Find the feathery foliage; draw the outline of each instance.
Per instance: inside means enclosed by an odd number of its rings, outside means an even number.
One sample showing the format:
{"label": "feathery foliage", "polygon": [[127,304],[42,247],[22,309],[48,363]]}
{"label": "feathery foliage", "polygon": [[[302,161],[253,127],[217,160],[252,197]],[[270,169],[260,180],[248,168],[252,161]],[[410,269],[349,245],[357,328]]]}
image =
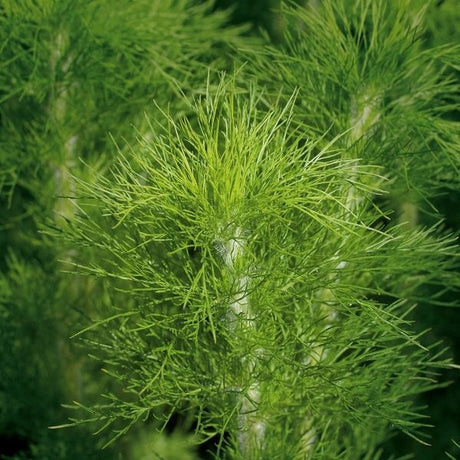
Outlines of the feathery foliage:
{"label": "feathery foliage", "polygon": [[407,199],[407,194],[432,197],[436,189],[442,186],[458,187],[459,143],[459,121],[449,116],[459,104],[459,89],[458,78],[453,78],[451,71],[458,65],[459,46],[441,45],[437,48],[425,49],[423,42],[424,25],[422,11],[415,15],[409,2],[396,2],[396,7],[383,0],[332,1],[324,0],[318,8],[289,6],[283,7],[286,24],[284,43],[279,47],[268,47],[264,50],[251,53],[249,68],[257,79],[277,95],[281,87],[286,98],[295,88],[299,89],[297,117],[309,130],[321,134],[328,131],[328,139],[344,132],[349,133],[341,138],[345,145],[354,146],[351,155],[370,163],[383,165],[390,176],[396,178],[392,185],[392,192],[396,200]]}
{"label": "feathery foliage", "polygon": [[[0,0],[0,297],[0,352],[3,358],[0,388],[0,436],[17,435],[29,444],[11,458],[93,458],[103,444],[107,458],[194,458],[199,450],[221,459],[382,459],[388,454],[383,443],[399,432],[426,444],[429,425],[419,395],[446,386],[438,374],[454,368],[448,353],[415,322],[418,302],[435,317],[437,305],[455,305],[445,293],[458,287],[457,240],[445,230],[431,199],[444,190],[458,190],[459,152],[458,107],[460,46],[450,45],[439,24],[452,31],[457,11],[450,0],[442,8],[415,0],[330,0],[284,3],[278,13],[263,12],[277,21],[270,29],[275,44],[262,46],[249,35],[249,28],[228,26],[229,13],[216,10],[214,2],[185,0],[138,0],[117,5],[105,0],[22,1]],[[65,417],[57,404],[75,400],[68,430],[47,430]],[[421,211],[430,213],[430,225],[422,226]],[[237,72],[219,72],[245,62]],[[99,436],[93,439],[87,433],[95,427]]]}
{"label": "feathery foliage", "polygon": [[[399,226],[385,230],[377,224],[383,213],[372,203],[385,181],[377,167],[353,160],[338,139],[324,146],[324,138],[307,136],[292,125],[295,97],[285,106],[269,104],[256,86],[244,91],[225,81],[189,104],[196,121],[168,119],[167,127],[151,125],[152,134],[142,138],[118,162],[111,175],[87,187],[78,215],[66,230],[76,244],[94,248],[99,254],[97,261],[83,270],[111,280],[114,287],[130,296],[131,302],[114,306],[112,315],[89,326],[87,331],[107,372],[120,382],[120,392],[106,395],[106,403],[88,408],[92,419],[107,427],[122,419],[126,427],[115,428],[120,435],[134,422],[151,417],[165,425],[173,412],[194,412],[200,439],[219,436],[218,456],[237,458],[358,458],[376,451],[386,432],[396,427],[416,437],[422,423],[410,396],[435,386],[435,368],[448,365],[419,343],[406,318],[411,309],[410,295],[418,284],[447,275],[449,255],[455,252],[451,238],[436,238],[433,232]],[[361,199],[350,202],[350,190]]]}
{"label": "feathery foliage", "polygon": [[[108,302],[104,287],[90,281],[62,276],[62,265],[55,260],[72,261],[76,250],[38,232],[44,223],[54,218],[69,219],[76,210],[72,199],[76,192],[76,182],[71,175],[92,180],[87,168],[79,164],[82,158],[100,172],[109,166],[113,159],[107,154],[112,143],[108,133],[114,129],[118,136],[134,139],[133,122],[141,129],[145,111],[155,118],[153,99],[172,106],[178,115],[185,110],[176,94],[202,83],[210,68],[230,66],[230,47],[238,44],[241,28],[225,27],[229,15],[225,12],[211,12],[212,4],[207,2],[200,4],[186,0],[126,2],[116,6],[110,1],[30,1],[0,0],[0,313],[2,320],[0,347],[2,356],[0,414],[0,455],[23,455],[33,458],[89,458],[97,454],[97,443],[86,431],[52,432],[47,427],[60,422],[65,416],[59,404],[76,399],[91,399],[91,395],[108,385],[106,380],[92,377],[95,371],[82,358],[85,353],[69,343],[68,337],[80,326],[82,319],[93,315]],[[107,451],[105,455],[114,459],[115,452]]]}

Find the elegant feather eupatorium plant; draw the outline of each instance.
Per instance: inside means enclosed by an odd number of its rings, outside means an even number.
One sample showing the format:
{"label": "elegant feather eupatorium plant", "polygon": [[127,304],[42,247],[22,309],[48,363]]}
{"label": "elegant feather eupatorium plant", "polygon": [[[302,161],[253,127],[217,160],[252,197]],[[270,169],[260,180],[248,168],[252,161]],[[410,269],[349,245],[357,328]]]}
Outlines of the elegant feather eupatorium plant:
{"label": "elegant feather eupatorium plant", "polygon": [[421,283],[447,276],[450,255],[455,252],[452,239],[437,236],[435,230],[414,229],[406,225],[382,226],[385,211],[376,205],[375,198],[385,193],[387,179],[383,168],[350,158],[349,150],[338,138],[326,143],[324,136],[315,137],[293,123],[297,95],[293,94],[286,104],[268,100],[257,85],[244,90],[232,79],[223,79],[216,87],[208,84],[208,92],[190,102],[192,117],[176,121],[166,114],[167,124],[151,125],[151,135],[139,138],[128,154],[122,155],[111,175],[87,187],[80,211],[65,230],[79,247],[92,246],[99,254],[97,261],[84,270],[107,279],[130,300],[113,306],[113,313],[84,330],[107,371],[120,384],[120,391],[105,395],[106,402],[87,409],[91,419],[122,434],[136,421],[151,418],[165,426],[173,413],[193,414],[198,442],[215,438],[217,458],[378,458],[380,442],[396,427],[417,438],[422,422],[413,404],[413,396],[434,386],[434,370],[449,363],[437,359],[436,352],[421,345],[408,320],[412,305],[408,295]]}
{"label": "elegant feather eupatorium plant", "polygon": [[[213,11],[212,3],[183,0],[138,0],[115,7],[107,0],[0,1],[0,192],[6,218],[0,229],[6,255],[0,257],[0,348],[7,358],[1,384],[0,427],[31,437],[33,458],[88,458],[96,449],[82,430],[79,444],[64,438],[53,442],[40,429],[60,412],[45,415],[50,381],[63,381],[58,398],[78,399],[70,425],[92,424],[108,445],[129,432],[143,437],[179,424],[193,449],[179,449],[181,459],[204,443],[212,457],[231,459],[378,459],[386,456],[381,444],[398,431],[425,443],[426,419],[415,397],[438,386],[437,372],[454,366],[439,345],[429,345],[412,321],[417,302],[442,304],[440,293],[459,285],[455,277],[457,241],[440,226],[421,227],[420,210],[436,215],[429,199],[441,189],[458,189],[459,146],[458,113],[459,46],[425,47],[423,13],[415,10],[416,1],[326,0],[287,6],[278,13],[280,44],[265,47],[238,36],[240,31],[226,26],[228,15]],[[106,375],[84,370],[82,353],[72,353],[65,336],[84,318],[85,328],[75,334]],[[37,408],[28,427],[20,413],[27,405]],[[234,62],[246,62],[233,73],[217,73]],[[31,360],[36,336],[44,352]],[[161,457],[159,443],[147,454]]]}
{"label": "elegant feather eupatorium plant", "polygon": [[281,46],[242,52],[249,62],[234,78],[208,79],[206,92],[188,99],[188,115],[179,119],[165,112],[162,121],[152,120],[129,150],[124,149],[112,172],[91,185],[81,183],[80,211],[65,229],[76,247],[90,246],[97,255],[92,262],[79,264],[85,271],[111,281],[113,296],[112,312],[83,331],[105,369],[118,383],[118,389],[105,396],[105,402],[88,408],[90,419],[120,435],[138,420],[147,420],[161,428],[179,414],[193,422],[196,444],[212,438],[217,458],[254,459],[353,459],[382,457],[381,443],[397,429],[421,441],[423,421],[413,397],[436,386],[436,369],[450,365],[437,348],[424,346],[410,321],[420,286],[439,283],[446,287],[456,283],[451,274],[456,243],[438,229],[417,228],[417,204],[441,186],[458,186],[458,124],[451,115],[459,90],[453,75],[458,48],[423,49],[421,18],[410,7],[383,2],[339,0],[286,9],[283,14],[286,38]]}

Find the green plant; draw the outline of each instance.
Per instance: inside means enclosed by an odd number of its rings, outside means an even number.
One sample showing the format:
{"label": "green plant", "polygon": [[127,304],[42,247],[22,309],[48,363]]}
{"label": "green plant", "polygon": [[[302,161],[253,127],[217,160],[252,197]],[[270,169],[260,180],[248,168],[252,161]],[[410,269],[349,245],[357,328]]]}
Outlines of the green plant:
{"label": "green plant", "polygon": [[[226,14],[209,15],[209,5],[191,7],[191,2],[134,2],[113,12],[110,2],[3,2],[0,17],[4,26],[0,87],[2,92],[3,200],[10,203],[4,231],[10,254],[1,260],[0,313],[13,328],[1,329],[0,345],[8,351],[17,331],[27,336],[25,323],[14,313],[18,308],[60,339],[47,342],[45,355],[68,345],[63,336],[85,321],[86,325],[74,335],[95,360],[94,367],[84,371],[82,356],[62,374],[85,376],[85,392],[66,389],[77,411],[66,426],[95,427],[112,456],[127,437],[136,447],[118,449],[119,456],[193,457],[192,446],[207,445],[213,457],[239,459],[377,459],[386,456],[382,443],[398,431],[426,444],[427,423],[416,399],[421,393],[447,385],[437,380],[440,371],[456,368],[440,344],[427,338],[414,323],[416,303],[452,305],[443,295],[457,286],[457,239],[444,230],[431,200],[441,189],[458,189],[458,47],[445,45],[432,49],[425,45],[424,13],[418,10],[416,1],[327,0],[302,6],[288,5],[276,14],[278,45],[264,46],[237,38],[237,29],[222,29]],[[32,458],[70,455],[69,440],[52,443],[37,433]],[[21,374],[16,359],[27,360],[34,342],[25,339],[11,356],[12,382]],[[246,63],[228,74],[215,72],[233,61]],[[21,297],[21,278],[33,286],[31,296]],[[6,422],[21,420],[3,403]],[[18,220],[28,224],[12,238]],[[426,213],[435,224],[420,225]],[[431,32],[437,28],[434,15],[428,22]],[[41,421],[27,430],[40,432]],[[149,433],[174,430],[170,436]],[[8,383],[4,395],[15,394]],[[105,135],[111,130],[117,146]],[[49,310],[46,324],[40,315]]]}
{"label": "green plant", "polygon": [[[168,119],[167,127],[152,126],[152,135],[141,139],[119,161],[111,176],[85,187],[80,212],[65,230],[79,247],[89,246],[100,252],[97,262],[84,270],[112,281],[112,285],[130,296],[131,301],[113,308],[113,314],[86,328],[107,372],[120,382],[120,392],[106,395],[106,403],[89,408],[90,418],[106,427],[125,419],[125,426],[116,431],[120,436],[136,421],[152,417],[164,426],[173,413],[188,412],[195,414],[200,439],[219,436],[217,455],[235,458],[375,458],[385,433],[394,426],[416,437],[422,424],[412,404],[411,396],[434,386],[434,368],[449,365],[420,344],[417,336],[410,332],[411,295],[419,285],[448,276],[449,256],[455,252],[451,238],[436,236],[437,230],[412,229],[402,224],[385,228],[379,222],[386,213],[375,205],[375,197],[382,195],[386,181],[381,169],[350,158],[338,138],[324,146],[324,138],[305,136],[303,130],[292,125],[295,95],[283,109],[269,102],[256,86],[245,91],[226,81],[189,104],[194,121]],[[101,215],[95,219],[94,202]]]}

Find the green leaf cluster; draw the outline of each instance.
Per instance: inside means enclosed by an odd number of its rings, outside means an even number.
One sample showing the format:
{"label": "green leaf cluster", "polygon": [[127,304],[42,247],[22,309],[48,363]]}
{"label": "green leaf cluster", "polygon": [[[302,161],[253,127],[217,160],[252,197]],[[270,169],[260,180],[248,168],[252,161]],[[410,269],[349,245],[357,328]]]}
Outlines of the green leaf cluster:
{"label": "green leaf cluster", "polygon": [[[132,302],[116,305],[113,315],[88,327],[92,339],[108,373],[120,382],[123,392],[107,395],[107,403],[87,409],[106,427],[122,418],[129,424],[151,417],[166,425],[174,412],[194,412],[197,422],[196,431],[203,440],[218,437],[218,457],[227,454],[234,458],[357,458],[376,451],[387,430],[396,427],[415,437],[423,424],[410,397],[435,386],[435,369],[448,364],[421,345],[408,320],[417,285],[448,276],[449,257],[456,252],[453,239],[437,236],[435,230],[412,229],[402,224],[385,228],[378,224],[384,212],[375,205],[374,198],[382,193],[382,168],[349,159],[349,149],[341,145],[340,138],[326,144],[324,137],[312,138],[294,124],[295,95],[287,105],[270,103],[258,86],[242,90],[224,78],[217,88],[190,102],[193,117],[175,121],[165,114],[169,123],[150,127],[153,134],[140,139],[118,162],[110,175],[86,187],[79,214],[65,230],[77,244],[99,251],[98,263],[80,267],[85,271],[111,280],[113,286],[130,296]],[[253,420],[240,421],[245,403],[257,386]],[[241,430],[250,432],[257,423],[263,424],[263,439],[252,438],[241,443]],[[350,201],[350,193],[361,198]]]}
{"label": "green leaf cluster", "polygon": [[397,202],[409,192],[414,198],[433,197],[437,188],[447,186],[458,187],[458,131],[458,117],[453,116],[459,103],[458,77],[451,72],[458,67],[458,46],[442,44],[434,48],[426,48],[423,10],[415,15],[412,2],[399,2],[394,6],[385,1],[323,1],[320,7],[300,9],[294,6],[284,6],[284,13],[287,22],[284,43],[280,46],[249,52],[251,74],[277,95],[281,86],[286,97],[297,87],[299,91],[297,118],[308,130],[318,134],[328,132],[327,140],[343,133],[342,142],[351,147],[350,155],[370,163],[385,166],[387,176],[393,177],[392,192]]}
{"label": "green leaf cluster", "polygon": [[[30,439],[30,447],[14,458],[88,458],[104,443],[107,455],[144,456],[146,450],[175,458],[192,458],[199,445],[209,446],[213,457],[235,459],[385,459],[383,443],[398,431],[426,444],[429,424],[417,400],[420,394],[447,385],[437,380],[440,372],[454,367],[442,344],[428,339],[414,321],[418,302],[431,309],[455,305],[444,294],[458,287],[458,240],[444,228],[432,199],[443,190],[459,190],[458,72],[459,46],[447,44],[437,25],[445,13],[416,1],[327,0],[283,4],[276,14],[278,43],[266,46],[246,35],[248,28],[228,26],[228,12],[215,11],[213,3],[181,0],[126,2],[115,9],[107,0],[18,1],[0,0],[0,247],[0,353],[5,356],[0,387],[0,429]],[[57,403],[76,400],[68,425]],[[73,426],[72,430],[44,430],[44,425]],[[54,395],[46,392],[51,382],[62,380]],[[76,439],[88,439],[73,451],[72,432]],[[427,210],[433,226],[420,225]],[[88,441],[89,427],[102,436]],[[79,350],[66,339],[70,334],[81,346]],[[34,407],[27,424],[25,410]],[[43,352],[33,354],[38,342]]]}

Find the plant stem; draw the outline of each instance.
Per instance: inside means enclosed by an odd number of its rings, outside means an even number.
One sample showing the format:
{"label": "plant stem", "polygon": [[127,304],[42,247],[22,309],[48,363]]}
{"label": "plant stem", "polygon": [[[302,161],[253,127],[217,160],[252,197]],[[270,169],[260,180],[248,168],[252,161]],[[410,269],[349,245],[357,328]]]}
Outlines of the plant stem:
{"label": "plant stem", "polygon": [[400,215],[399,220],[400,222],[409,226],[413,228],[417,226],[418,220],[418,207],[412,202],[407,200],[400,203]]}
{"label": "plant stem", "polygon": [[[78,136],[74,135],[66,136],[62,144],[62,161],[53,167],[54,171],[56,200],[54,210],[56,215],[69,219],[75,214],[75,201],[68,198],[74,194],[75,190],[75,184],[69,172],[75,167],[76,148],[78,141]],[[60,130],[65,131],[65,127],[68,109],[68,101],[69,95],[68,90],[62,82],[56,82],[56,87],[50,101],[50,113],[58,135]],[[72,63],[72,59],[70,55],[65,62],[61,63],[64,55],[66,40],[65,35],[59,31],[51,50],[51,60],[50,64],[52,75],[56,76],[58,66],[60,66],[63,76],[67,73]]]}
{"label": "plant stem", "polygon": [[[349,145],[351,146],[362,139],[364,139],[371,135],[380,118],[381,95],[367,88],[353,97],[351,103],[351,114],[350,125],[351,131],[349,137]],[[359,199],[355,195],[355,189],[352,185],[349,189],[345,207],[351,212],[359,205]],[[357,171],[355,166],[354,171]]]}
{"label": "plant stem", "polygon": [[[362,93],[358,93],[356,97],[352,98],[350,124],[351,131],[348,140],[350,146],[351,146],[370,135],[380,117],[379,107],[381,102],[381,97],[369,91],[363,91]],[[336,312],[329,306],[334,297],[329,288],[323,288],[318,293],[317,297],[320,314],[325,318],[324,330],[330,329],[337,316]],[[307,460],[311,457],[316,437],[316,431],[314,427],[314,422],[311,416],[307,416],[304,421],[303,430],[305,433],[302,437],[302,453]],[[345,200],[346,218],[350,219],[354,211],[359,205],[362,197],[356,196],[355,186],[351,185],[348,190]],[[328,350],[321,345],[317,345],[312,351],[310,356],[305,359],[305,363],[313,365],[325,359],[328,355]],[[338,251],[336,255],[339,262],[336,268],[340,270],[346,267],[347,262],[340,259],[340,255]],[[356,179],[357,171],[357,163],[353,168],[353,172],[352,183]]]}
{"label": "plant stem", "polygon": [[[260,400],[260,382],[252,381],[257,361],[257,357],[261,355],[262,350],[258,350],[255,356],[250,356],[242,358],[242,373],[246,390],[240,389],[240,406],[238,416],[238,433],[237,437],[240,451],[245,458],[249,458],[252,451],[262,449],[266,428],[265,423],[259,418],[257,413]],[[223,256],[226,264],[236,277],[237,292],[231,301],[230,326],[235,332],[238,328],[246,334],[251,334],[256,330],[256,324],[250,306],[248,292],[248,276],[236,274],[235,268],[244,253],[244,246],[241,228],[237,227],[235,231],[235,236],[223,245]]]}
{"label": "plant stem", "polygon": [[[70,173],[75,166],[76,152],[78,141],[78,135],[67,135],[66,125],[68,117],[68,109],[69,91],[64,83],[56,78],[58,66],[64,76],[68,71],[72,63],[71,55],[62,63],[65,54],[66,36],[63,32],[59,32],[51,46],[51,58],[50,62],[51,72],[57,83],[50,98],[49,111],[55,132],[53,133],[59,141],[60,152],[59,161],[51,166],[54,173],[54,179],[55,201],[53,210],[56,217],[69,220],[74,217],[76,209],[76,202],[70,197],[75,196],[75,182]],[[74,400],[82,397],[83,393],[81,362],[75,359],[74,353],[65,337],[67,337],[67,331],[63,330],[57,340],[58,354],[63,363],[70,363],[62,366],[69,393]],[[78,298],[81,294],[81,282],[74,280],[66,286],[68,293],[72,293],[72,298]],[[76,254],[75,250],[65,249],[60,252],[59,257],[62,262],[71,264]]]}
{"label": "plant stem", "polygon": [[351,129],[350,140],[352,144],[362,138],[371,134],[373,129],[380,118],[380,112],[379,107],[381,103],[381,96],[373,91],[366,89],[352,98],[351,121],[350,120]]}

